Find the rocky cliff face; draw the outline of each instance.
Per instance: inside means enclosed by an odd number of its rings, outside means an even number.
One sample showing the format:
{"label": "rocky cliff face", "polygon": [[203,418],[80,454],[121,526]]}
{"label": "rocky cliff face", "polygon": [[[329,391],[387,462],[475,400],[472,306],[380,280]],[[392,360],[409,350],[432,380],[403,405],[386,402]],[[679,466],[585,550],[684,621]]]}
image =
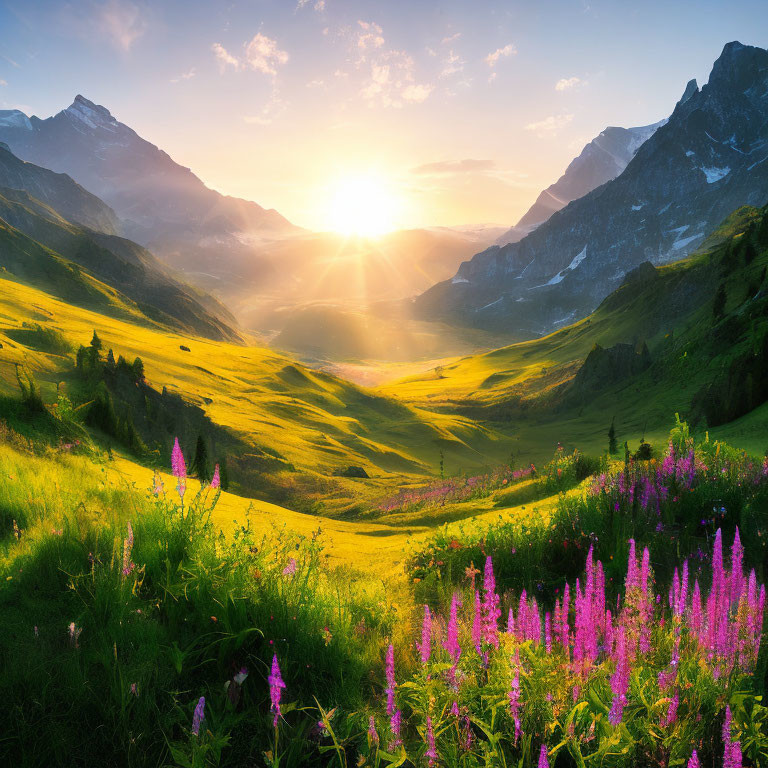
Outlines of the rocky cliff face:
{"label": "rocky cliff face", "polygon": [[635,128],[608,127],[584,147],[581,153],[570,163],[562,176],[553,184],[541,192],[534,204],[518,222],[498,239],[497,243],[502,246],[520,240],[550,218],[553,213],[563,208],[572,201],[582,197],[603,184],[615,178],[622,173],[643,143],[662,125],[666,123],[666,119],[654,124]]}
{"label": "rocky cliff face", "polygon": [[768,51],[734,42],[727,44],[713,67],[708,83],[700,90],[691,85],[669,119],[640,148],[621,175],[560,210],[520,242],[490,248],[462,264],[454,278],[435,286],[416,300],[416,309],[422,316],[505,332],[512,338],[529,338],[541,335],[588,314],[621,282],[626,274],[645,260],[657,265],[677,260],[692,252],[727,214],[743,204],[762,206],[768,199]]}

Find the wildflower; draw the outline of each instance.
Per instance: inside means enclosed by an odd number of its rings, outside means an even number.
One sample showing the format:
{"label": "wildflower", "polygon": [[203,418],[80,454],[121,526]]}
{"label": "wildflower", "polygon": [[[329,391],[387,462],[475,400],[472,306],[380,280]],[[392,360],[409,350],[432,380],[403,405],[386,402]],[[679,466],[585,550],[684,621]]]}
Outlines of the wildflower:
{"label": "wildflower", "polygon": [[199,735],[199,731],[202,723],[205,717],[204,711],[205,707],[205,697],[201,695],[194,711],[191,731],[195,736]]}
{"label": "wildflower", "polygon": [[426,723],[426,743],[428,748],[424,756],[428,758],[428,762],[430,766],[434,765],[438,758],[438,755],[436,750],[434,733],[432,720],[431,716],[427,716]]}
{"label": "wildflower", "polygon": [[247,678],[249,673],[247,667],[241,667],[238,673],[234,675],[233,679],[238,685],[242,686],[244,682]]}
{"label": "wildflower", "polygon": [[387,714],[391,716],[395,710],[395,687],[398,683],[395,683],[395,650],[391,642],[387,650],[386,674],[387,676]]}
{"label": "wildflower", "polygon": [[613,693],[612,705],[609,715],[609,722],[616,727],[621,721],[624,708],[627,702],[627,694],[629,686],[629,666],[626,642],[625,630],[623,626],[618,629],[618,635],[616,655],[616,665],[615,670],[610,680],[610,686]]}
{"label": "wildflower", "polygon": [[213,476],[210,485],[211,488],[215,490],[220,488],[220,470],[218,462],[215,466]]}
{"label": "wildflower", "polygon": [[122,574],[125,579],[134,569],[135,565],[131,560],[131,553],[134,540],[133,532],[131,522],[129,520],[127,526],[127,536],[123,542],[123,551]]}
{"label": "wildflower", "polygon": [[455,686],[455,675],[456,669],[461,653],[461,649],[458,638],[458,608],[460,604],[460,599],[458,593],[454,592],[452,598],[450,613],[446,635],[446,639],[443,646],[448,653],[453,663],[453,666],[449,673],[450,682]]}
{"label": "wildflower", "polygon": [[330,645],[333,636],[331,632],[326,625],[323,629],[322,636],[326,647]]}
{"label": "wildflower", "polygon": [[664,726],[668,727],[676,722],[677,716],[677,712],[679,704],[679,696],[677,692],[675,692],[674,696],[671,698],[664,721]]}
{"label": "wildflower", "polygon": [[282,575],[288,577],[292,577],[295,575],[297,568],[297,563],[295,558],[289,558],[288,563],[282,571]]}
{"label": "wildflower", "polygon": [[521,722],[520,718],[521,702],[520,680],[519,676],[520,668],[519,652],[516,648],[514,660],[514,673],[508,695],[510,711],[513,718],[515,731],[514,734],[514,740],[516,743],[521,734]]}
{"label": "wildflower", "polygon": [[379,743],[379,735],[376,729],[376,724],[372,714],[368,719],[368,742],[369,746],[376,746],[378,749]]}
{"label": "wildflower", "polygon": [[394,739],[389,745],[388,748],[390,752],[392,751],[402,744],[401,735],[401,712],[398,708],[392,714],[390,722],[390,729]]}
{"label": "wildflower", "polygon": [[475,601],[471,635],[473,644],[478,655],[482,655],[482,635],[481,612],[481,604],[479,592],[475,592]]}
{"label": "wildflower", "polygon": [[697,753],[698,752],[694,749],[690,758],[687,765],[687,768],[701,768]]}
{"label": "wildflower", "polygon": [[271,710],[274,714],[273,725],[276,729],[281,712],[280,707],[280,702],[282,693],[281,689],[286,687],[282,679],[276,654],[273,657],[271,672],[268,677],[268,681],[270,692]]}
{"label": "wildflower", "polygon": [[164,485],[161,477],[159,473],[155,470],[153,478],[153,484],[152,493],[157,497],[164,493]]}
{"label": "wildflower", "polygon": [[548,755],[546,745],[542,743],[540,750],[538,765],[538,768],[549,768]]}
{"label": "wildflower", "polygon": [[130,689],[130,693],[135,696],[138,697],[138,684],[134,682],[134,683],[131,684]]}
{"label": "wildflower", "polygon": [[182,501],[186,490],[186,466],[183,454],[179,444],[178,438],[175,438],[171,459],[172,463],[172,470],[173,474],[177,479],[177,490]]}
{"label": "wildflower", "polygon": [[421,644],[419,644],[420,656],[422,664],[426,665],[429,661],[431,653],[431,645],[432,619],[429,607],[425,604],[424,609],[424,614],[422,626],[422,637]]}
{"label": "wildflower", "polygon": [[483,588],[484,594],[482,606],[483,613],[482,618],[482,630],[483,640],[487,643],[497,648],[499,644],[498,635],[498,620],[501,615],[501,611],[499,605],[500,601],[499,596],[496,592],[495,578],[494,576],[492,558],[488,556],[485,563]]}

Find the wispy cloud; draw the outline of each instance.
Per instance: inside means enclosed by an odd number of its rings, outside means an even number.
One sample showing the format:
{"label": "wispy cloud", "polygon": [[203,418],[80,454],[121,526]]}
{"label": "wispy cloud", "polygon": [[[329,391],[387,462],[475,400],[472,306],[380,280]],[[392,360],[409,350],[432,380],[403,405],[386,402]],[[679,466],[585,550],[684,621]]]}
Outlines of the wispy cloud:
{"label": "wispy cloud", "polygon": [[215,57],[221,71],[223,72],[226,68],[231,67],[235,69],[239,69],[241,64],[238,58],[232,55],[219,43],[214,43],[212,47]]}
{"label": "wispy cloud", "polygon": [[453,50],[449,50],[448,54],[443,61],[443,65],[439,76],[442,78],[450,77],[452,75],[461,73],[464,69],[465,61],[457,54]]}
{"label": "wispy cloud", "polygon": [[7,81],[3,79],[0,79],[0,87],[3,87],[8,85]]}
{"label": "wispy cloud", "polygon": [[355,26],[341,29],[341,34],[348,40],[352,57],[351,68],[343,68],[335,72],[336,78],[347,78],[356,72],[363,73],[363,79],[359,86],[358,95],[371,107],[400,108],[408,104],[418,104],[428,99],[434,88],[432,84],[417,80],[414,59],[405,51],[388,47],[383,28],[375,22],[359,20]]}
{"label": "wispy cloud", "polygon": [[250,69],[275,77],[279,68],[289,61],[289,54],[278,46],[277,41],[261,33],[257,33],[249,42],[244,45],[244,53],[240,56],[234,55],[219,43],[212,44],[212,50],[222,72],[231,67],[236,70]]}
{"label": "wispy cloud", "polygon": [[555,85],[555,90],[560,92],[574,88],[585,84],[586,83],[577,77],[572,77],[568,78],[559,79]]}
{"label": "wispy cloud", "polygon": [[495,67],[501,58],[505,58],[516,55],[517,51],[514,45],[510,43],[505,46],[494,51],[486,56],[485,61],[491,68]]}
{"label": "wispy cloud", "polygon": [[130,50],[135,41],[147,31],[148,24],[143,11],[139,6],[132,2],[124,0],[108,0],[104,2],[95,4],[92,9],[92,16],[102,36],[110,40],[114,46],[126,52]]}
{"label": "wispy cloud", "polygon": [[460,160],[450,160],[434,162],[421,165],[410,170],[412,174],[425,176],[434,176],[457,175],[490,171],[495,169],[495,164],[492,160],[476,159],[469,158]]}
{"label": "wispy cloud", "polygon": [[530,123],[525,126],[526,130],[534,132],[540,137],[547,136],[555,136],[565,126],[569,124],[573,119],[573,114],[562,113],[562,114],[549,116],[540,121]]}
{"label": "wispy cloud", "polygon": [[169,81],[174,84],[194,78],[197,73],[194,67]]}
{"label": "wispy cloud", "polygon": [[384,46],[385,42],[382,27],[375,23],[359,20],[358,25],[362,31],[358,33],[357,40],[357,47],[361,50],[380,48]]}
{"label": "wispy cloud", "polygon": [[315,11],[320,12],[325,10],[326,6],[326,0],[315,0],[313,3],[313,0],[298,0],[296,10],[300,10],[306,7],[311,6]]}
{"label": "wispy cloud", "polygon": [[445,45],[457,40],[461,37],[462,33],[461,32],[457,32],[449,36],[444,37],[441,42],[441,44]]}

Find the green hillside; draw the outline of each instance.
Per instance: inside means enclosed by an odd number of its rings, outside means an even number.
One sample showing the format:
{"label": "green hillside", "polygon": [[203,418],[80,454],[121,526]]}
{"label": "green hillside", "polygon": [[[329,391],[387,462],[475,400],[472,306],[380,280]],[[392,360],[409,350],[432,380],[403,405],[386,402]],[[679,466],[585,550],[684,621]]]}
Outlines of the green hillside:
{"label": "green hillside", "polygon": [[492,423],[513,434],[521,451],[533,456],[545,455],[558,440],[601,452],[607,445],[607,429],[614,418],[622,441],[664,435],[672,412],[684,413],[699,430],[725,431],[734,440],[742,433],[749,447],[760,452],[766,448],[755,425],[764,425],[765,411],[759,407],[768,397],[763,385],[768,335],[768,294],[765,280],[768,263],[768,209],[742,208],[735,212],[714,232],[697,255],[658,269],[647,262],[629,274],[621,288],[612,294],[587,318],[544,338],[517,344],[447,364],[439,368],[383,386],[380,391],[436,412],[462,414]]}

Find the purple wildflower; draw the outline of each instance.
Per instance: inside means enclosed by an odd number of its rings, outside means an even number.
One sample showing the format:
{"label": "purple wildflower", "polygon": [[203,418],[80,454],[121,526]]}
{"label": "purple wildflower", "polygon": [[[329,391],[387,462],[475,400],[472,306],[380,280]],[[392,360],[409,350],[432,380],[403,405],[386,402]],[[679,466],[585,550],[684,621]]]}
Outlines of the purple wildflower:
{"label": "purple wildflower", "polygon": [[426,738],[427,750],[425,753],[425,757],[427,757],[430,766],[434,765],[438,759],[438,755],[436,749],[432,718],[427,715],[426,722]]}
{"label": "purple wildflower", "polygon": [[545,744],[542,744],[540,750],[538,765],[538,768],[550,768],[549,766],[547,749]]}
{"label": "purple wildflower", "polygon": [[273,657],[271,672],[267,679],[270,691],[271,710],[274,714],[273,726],[276,728],[278,724],[278,720],[281,714],[280,703],[282,693],[281,689],[287,687],[282,679],[276,653]]}
{"label": "purple wildflower", "polygon": [[125,579],[133,570],[135,566],[131,559],[131,553],[134,540],[133,532],[131,522],[128,520],[127,527],[127,536],[123,542],[123,551],[122,574]]}
{"label": "purple wildflower", "polygon": [[191,731],[195,736],[199,735],[200,727],[205,717],[204,709],[205,711],[205,697],[201,695],[194,711]]}
{"label": "purple wildflower", "polygon": [[697,753],[698,752],[694,749],[690,758],[687,765],[687,768],[701,768]]}
{"label": "purple wildflower", "polygon": [[483,588],[484,594],[482,608],[482,635],[485,642],[495,647],[499,646],[498,631],[498,621],[501,615],[499,596],[496,592],[495,575],[494,577],[492,558],[488,555],[485,563]]}
{"label": "purple wildflower", "polygon": [[394,697],[396,684],[394,666],[394,652],[393,645],[391,644],[387,647],[386,662],[386,674],[387,686],[386,690],[387,698],[387,714],[392,717],[395,712],[395,699]]}
{"label": "purple wildflower", "polygon": [[282,575],[288,577],[292,577],[295,575],[297,568],[297,561],[293,557],[289,558],[289,559],[287,564],[282,571]]}
{"label": "purple wildflower", "polygon": [[215,467],[212,479],[210,485],[211,488],[215,490],[220,488],[220,468],[218,462]]}
{"label": "purple wildflower", "polygon": [[183,454],[179,444],[178,438],[175,438],[171,459],[173,475],[177,478],[177,490],[182,501],[186,488],[186,466]]}
{"label": "purple wildflower", "polygon": [[374,716],[372,714],[369,718],[368,737],[370,746],[378,747],[379,743],[379,736],[375,724]]}

